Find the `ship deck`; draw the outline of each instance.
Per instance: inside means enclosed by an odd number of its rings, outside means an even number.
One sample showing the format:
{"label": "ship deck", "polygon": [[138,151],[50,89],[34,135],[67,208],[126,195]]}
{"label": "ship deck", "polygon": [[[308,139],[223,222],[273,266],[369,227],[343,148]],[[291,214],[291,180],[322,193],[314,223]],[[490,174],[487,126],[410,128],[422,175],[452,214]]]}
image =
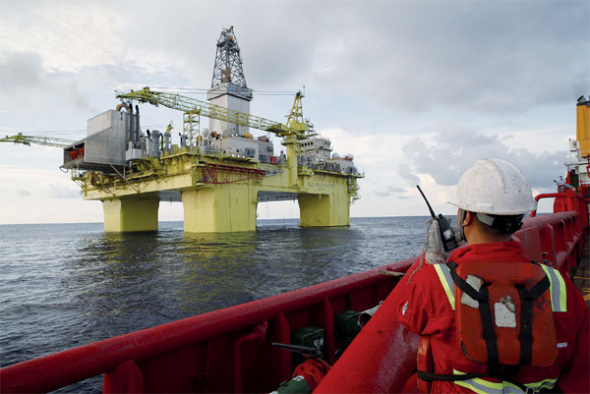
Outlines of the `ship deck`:
{"label": "ship deck", "polygon": [[579,265],[574,272],[572,277],[573,281],[576,286],[581,292],[587,305],[590,307],[590,233],[586,238],[582,258]]}

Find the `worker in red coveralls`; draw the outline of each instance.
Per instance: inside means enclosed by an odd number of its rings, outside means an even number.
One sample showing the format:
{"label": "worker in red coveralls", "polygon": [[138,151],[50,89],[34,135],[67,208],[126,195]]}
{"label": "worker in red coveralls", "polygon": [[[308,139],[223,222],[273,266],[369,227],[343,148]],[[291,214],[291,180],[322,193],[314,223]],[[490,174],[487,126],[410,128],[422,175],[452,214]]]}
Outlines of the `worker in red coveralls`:
{"label": "worker in red coveralls", "polygon": [[497,159],[482,159],[466,172],[459,181],[455,204],[458,208],[458,237],[467,243],[449,254],[444,250],[438,223],[433,219],[430,223],[424,251],[400,281],[368,323],[314,391],[318,393],[357,392],[429,392],[523,393],[556,392],[590,393],[589,340],[589,310],[580,293],[569,279],[550,267],[531,262],[522,255],[520,244],[512,239],[512,234],[520,228],[524,214],[534,210],[536,206],[529,183],[522,172],[509,162]]}
{"label": "worker in red coveralls", "polygon": [[523,173],[511,163],[498,159],[482,159],[464,173],[458,184],[456,201],[459,232],[466,242],[466,246],[455,250],[442,262],[443,248],[437,247],[438,225],[428,235],[434,240],[405,280],[407,288],[398,305],[397,316],[402,324],[421,337],[418,355],[418,382],[421,389],[439,393],[462,392],[493,393],[565,392],[590,393],[589,347],[589,310],[580,293],[569,279],[553,268],[531,262],[521,254],[521,246],[510,236],[521,228],[523,215],[537,208],[529,183]]}

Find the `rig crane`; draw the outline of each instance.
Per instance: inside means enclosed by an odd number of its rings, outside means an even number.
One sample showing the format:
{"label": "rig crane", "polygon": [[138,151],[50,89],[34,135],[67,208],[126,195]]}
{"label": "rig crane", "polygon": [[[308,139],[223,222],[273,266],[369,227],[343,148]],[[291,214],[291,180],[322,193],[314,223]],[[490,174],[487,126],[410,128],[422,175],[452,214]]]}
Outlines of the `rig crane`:
{"label": "rig crane", "polygon": [[300,152],[300,147],[298,141],[307,138],[308,125],[304,121],[302,113],[302,100],[303,96],[302,92],[297,93],[291,110],[285,125],[278,122],[202,101],[177,94],[154,91],[147,86],[140,90],[117,94],[117,98],[121,99],[125,105],[125,100],[134,100],[144,103],[149,103],[156,106],[161,105],[184,112],[184,131],[188,138],[189,145],[193,145],[193,137],[194,125],[199,124],[201,115],[226,122],[271,132],[284,139],[283,144],[287,149],[287,163],[288,171],[293,182],[297,177],[298,169],[297,158]]}
{"label": "rig crane", "polygon": [[17,144],[29,145],[33,144],[56,147],[63,148],[70,145],[76,141],[65,139],[52,137],[38,136],[32,136],[24,135],[21,133],[16,134],[18,135],[8,136],[7,134],[5,138],[0,139],[0,142],[11,142]]}
{"label": "rig crane", "polygon": [[301,121],[301,100],[303,96],[302,92],[297,92],[294,105],[286,125],[277,122],[253,115],[177,94],[154,91],[147,86],[140,90],[117,94],[117,98],[124,100],[134,100],[144,103],[149,103],[156,106],[161,105],[184,112],[184,130],[190,143],[193,143],[194,124],[198,125],[200,115],[215,119],[274,133],[280,137],[293,137],[304,140],[308,125]]}

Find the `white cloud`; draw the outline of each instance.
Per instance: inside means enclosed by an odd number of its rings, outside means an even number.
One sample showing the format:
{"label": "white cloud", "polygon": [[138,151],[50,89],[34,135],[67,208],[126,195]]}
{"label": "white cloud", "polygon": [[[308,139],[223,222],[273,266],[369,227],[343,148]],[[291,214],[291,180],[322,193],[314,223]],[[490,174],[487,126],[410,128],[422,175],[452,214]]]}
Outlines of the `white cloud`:
{"label": "white cloud", "polygon": [[495,135],[484,135],[457,125],[448,124],[442,126],[436,134],[430,137],[415,137],[404,145],[404,153],[408,160],[408,166],[411,174],[405,177],[421,174],[430,174],[437,184],[444,185],[456,185],[463,172],[482,157],[495,157],[511,161],[523,170],[533,187],[546,191],[554,187],[553,180],[564,172],[563,157],[563,152],[543,152],[537,155],[526,148],[508,146]]}
{"label": "white cloud", "polygon": [[48,195],[54,198],[62,199],[63,198],[81,198],[81,193],[78,186],[71,182],[67,184],[62,182],[58,183],[51,182],[47,184]]}
{"label": "white cloud", "polygon": [[17,190],[16,191],[16,195],[19,197],[26,197],[31,196],[31,193],[27,190],[23,189],[19,189]]}
{"label": "white cloud", "polygon": [[126,15],[113,11],[114,9],[99,2],[82,3],[62,2],[48,2],[44,1],[3,7],[4,13],[0,30],[2,52],[37,52],[42,59],[43,67],[47,70],[66,72],[74,72],[86,67],[102,64],[115,63],[122,59],[125,53],[125,40],[121,40]]}
{"label": "white cloud", "polygon": [[[112,90],[156,86],[192,86],[206,89],[210,84],[217,37],[222,27],[233,25],[241,47],[247,83],[256,90],[294,90],[306,84],[305,113],[332,142],[336,153],[354,153],[356,165],[367,174],[360,182],[362,198],[351,209],[353,216],[422,214],[426,213],[414,184],[424,185],[433,204],[443,204],[454,191],[453,187],[463,170],[482,156],[499,156],[517,162],[540,192],[553,188],[552,180],[564,172],[561,162],[569,139],[575,135],[575,98],[590,90],[590,38],[582,32],[590,16],[590,2],[476,2],[290,1],[213,2],[171,1],[83,2],[34,0],[25,2],[0,0],[0,133],[83,130],[87,119],[118,104]],[[102,220],[100,204],[73,198],[78,187],[57,169],[62,159],[60,149],[12,146],[0,148],[0,205],[22,212],[9,220],[21,220],[31,206],[44,208],[30,214],[37,220],[59,220],[58,215]],[[252,104],[252,113],[280,121],[288,111],[293,99],[259,95]],[[166,125],[173,117],[177,129],[181,129],[180,113],[143,106],[142,125]],[[180,204],[163,205],[160,214],[178,218],[182,210]],[[270,205],[266,210],[281,216],[287,207]],[[83,131],[62,136],[81,139]],[[285,21],[303,21],[297,27]],[[4,210],[0,222],[8,220]]]}

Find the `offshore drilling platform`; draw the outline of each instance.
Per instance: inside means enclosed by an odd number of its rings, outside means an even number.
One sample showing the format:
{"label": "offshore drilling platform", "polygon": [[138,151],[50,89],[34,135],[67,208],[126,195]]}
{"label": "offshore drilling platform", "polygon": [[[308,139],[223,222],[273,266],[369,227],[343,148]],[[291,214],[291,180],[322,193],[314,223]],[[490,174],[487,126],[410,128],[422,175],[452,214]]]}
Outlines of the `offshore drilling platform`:
{"label": "offshore drilling platform", "polygon": [[[302,115],[302,94],[298,92],[285,124],[251,115],[249,106],[254,93],[246,84],[238,42],[232,28],[223,29],[218,41],[212,83],[205,102],[176,94],[154,91],[146,87],[140,90],[117,94],[121,101],[116,110],[110,110],[88,120],[87,137],[65,147],[63,167],[72,171],[72,179],[80,184],[84,200],[102,200],[104,215],[104,229],[108,232],[152,231],[158,228],[159,201],[180,201],[184,204],[184,232],[231,232],[256,230],[257,203],[262,202],[298,199],[301,226],[350,226],[350,204],[358,198],[358,179],[363,177],[354,165],[352,155],[340,156],[332,154],[330,140],[315,135],[312,125]],[[141,130],[139,107],[134,102],[165,106],[183,112],[183,131],[180,135],[180,144],[172,144],[171,126],[165,131]],[[273,133],[282,140],[286,153],[275,154],[274,147],[267,135],[254,137],[250,129]],[[201,131],[200,116],[209,117],[209,127]]]}

